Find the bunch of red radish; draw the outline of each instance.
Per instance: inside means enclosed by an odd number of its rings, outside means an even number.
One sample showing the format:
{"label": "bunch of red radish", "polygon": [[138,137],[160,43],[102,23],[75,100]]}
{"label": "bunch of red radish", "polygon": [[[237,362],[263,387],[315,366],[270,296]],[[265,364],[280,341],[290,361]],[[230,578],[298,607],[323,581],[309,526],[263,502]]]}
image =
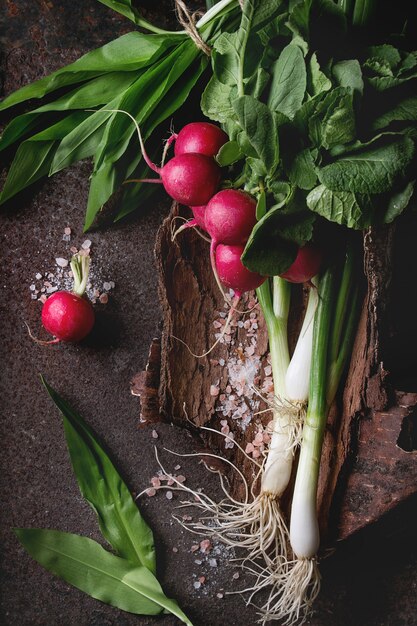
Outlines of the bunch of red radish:
{"label": "bunch of red radish", "polygon": [[[211,259],[214,272],[224,286],[233,289],[238,299],[244,292],[258,288],[267,278],[249,270],[242,264],[241,257],[246,243],[256,222],[256,200],[243,190],[225,189],[217,192],[221,178],[221,170],[214,158],[222,147],[229,139],[225,132],[215,125],[205,122],[195,122],[186,125],[179,133],[172,136],[169,142],[175,141],[173,158],[162,168],[158,168],[147,159],[148,165],[161,176],[161,181],[168,194],[175,200],[190,207],[194,217],[186,226],[198,226],[211,236]],[[322,258],[321,251],[315,246],[308,244],[299,249],[296,259],[289,269],[280,276],[291,282],[298,283],[309,282],[319,271]],[[148,156],[144,153],[145,161]]]}

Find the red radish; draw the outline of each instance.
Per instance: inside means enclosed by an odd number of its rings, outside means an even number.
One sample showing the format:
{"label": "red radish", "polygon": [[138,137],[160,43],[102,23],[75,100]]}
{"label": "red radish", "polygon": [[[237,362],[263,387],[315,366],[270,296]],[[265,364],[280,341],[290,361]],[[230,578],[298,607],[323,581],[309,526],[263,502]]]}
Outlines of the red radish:
{"label": "red radish", "polygon": [[42,310],[42,321],[44,328],[60,341],[75,342],[80,341],[89,334],[93,327],[95,319],[93,308],[89,301],[73,293],[65,291],[59,291],[52,294],[45,303]]}
{"label": "red radish", "polygon": [[213,196],[206,206],[205,217],[206,230],[210,234],[215,246],[219,243],[235,245],[246,242],[252,230],[256,223],[256,200],[251,196],[245,192],[233,189],[224,189]]}
{"label": "red radish", "polygon": [[178,202],[189,206],[202,205],[207,203],[217,190],[220,182],[221,172],[220,168],[213,159],[202,154],[188,153],[174,157],[162,168],[158,168],[144,157],[148,165],[155,171],[160,174],[162,183],[166,191],[172,198]]}
{"label": "red radish", "polygon": [[214,157],[222,146],[228,141],[228,137],[224,131],[216,125],[206,122],[192,122],[183,127],[177,135],[173,135],[175,142],[174,152],[175,156],[187,153],[194,153],[203,154],[210,157]]}
{"label": "red radish", "polygon": [[301,247],[299,249],[295,260],[287,271],[279,276],[292,283],[301,283],[308,282],[319,272],[323,258],[322,250],[313,244],[308,243]]}
{"label": "red radish", "polygon": [[95,320],[94,310],[90,302],[83,297],[87,285],[90,261],[90,257],[78,255],[73,256],[70,264],[74,279],[74,284],[72,292],[64,291],[58,291],[52,294],[43,305],[41,318],[44,328],[56,338],[50,341],[43,341],[33,337],[29,328],[29,334],[38,344],[45,345],[57,343],[61,341],[72,342],[81,341],[92,330]]}
{"label": "red radish", "polygon": [[241,260],[241,256],[244,249],[244,245],[227,245],[219,244],[216,249],[215,254],[215,260],[218,277],[225,286],[234,290],[236,296],[240,297],[243,293],[258,288],[267,278],[247,269],[243,264]]}
{"label": "red radish", "polygon": [[205,205],[218,188],[221,176],[221,169],[213,158],[209,157],[204,154],[192,153],[181,154],[168,161],[163,167],[159,167],[151,161],[145,149],[140,129],[136,120],[129,112],[116,109],[101,109],[102,112],[108,112],[123,113],[129,117],[135,125],[143,158],[150,169],[161,176],[157,179],[128,179],[125,183],[134,182],[161,183],[169,195],[178,202],[190,206]]}

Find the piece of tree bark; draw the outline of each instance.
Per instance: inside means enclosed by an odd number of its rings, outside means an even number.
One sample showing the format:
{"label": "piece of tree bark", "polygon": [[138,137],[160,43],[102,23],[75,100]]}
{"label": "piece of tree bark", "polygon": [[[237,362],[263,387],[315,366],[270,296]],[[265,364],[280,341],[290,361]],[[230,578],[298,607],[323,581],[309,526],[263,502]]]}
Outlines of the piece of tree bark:
{"label": "piece of tree bark", "polygon": [[[391,226],[367,231],[364,236],[364,271],[367,287],[343,394],[330,413],[324,441],[318,500],[320,525],[328,541],[345,538],[378,519],[395,505],[417,493],[417,465],[415,456],[412,452],[416,437],[414,432],[417,394],[393,389],[384,366],[384,356],[390,331],[391,300],[396,229]],[[260,422],[265,425],[271,418],[270,413],[257,413],[252,410],[250,423],[243,429],[241,421],[223,417],[219,407],[219,398],[228,385],[227,362],[238,352],[245,360],[245,349],[255,342],[255,357],[259,359],[258,387],[262,387],[267,365],[268,345],[266,327],[260,312],[256,310],[256,341],[246,335],[245,328],[231,334],[232,344],[219,344],[206,358],[198,359],[192,355],[183,342],[196,354],[204,353],[215,340],[213,323],[224,310],[224,300],[214,279],[209,262],[209,244],[190,229],[179,234],[175,241],[171,240],[172,219],[182,213],[175,205],[159,231],[156,248],[156,256],[159,274],[159,288],[164,320],[161,348],[160,380],[154,379],[149,392],[152,398],[149,419],[157,418],[155,399],[156,387],[159,381],[159,409],[162,416],[194,429],[201,442],[201,451],[208,450],[221,454],[240,467],[249,483],[253,481],[256,469],[236,446],[226,450],[224,437],[200,429],[203,425],[220,431],[225,418],[233,438],[244,448],[252,440]],[[302,308],[298,302],[291,323],[290,344],[294,344],[296,332],[300,324]],[[233,472],[229,477],[233,492],[238,498],[243,492],[242,482]],[[402,449],[397,443],[402,427],[409,451]],[[145,392],[141,405],[150,406]],[[266,410],[269,406],[261,401],[259,411]]]}

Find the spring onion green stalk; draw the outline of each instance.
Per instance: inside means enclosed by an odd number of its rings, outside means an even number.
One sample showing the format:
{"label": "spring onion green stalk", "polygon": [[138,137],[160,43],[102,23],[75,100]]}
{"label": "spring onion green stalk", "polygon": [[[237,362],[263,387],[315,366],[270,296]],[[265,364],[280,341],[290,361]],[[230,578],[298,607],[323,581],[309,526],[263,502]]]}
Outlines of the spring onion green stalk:
{"label": "spring onion green stalk", "polygon": [[280,581],[280,588],[274,587],[264,608],[266,619],[273,615],[277,618],[285,618],[289,625],[306,616],[320,590],[320,577],[316,557],[320,542],[317,514],[317,491],[321,452],[328,412],[333,401],[349,356],[356,325],[359,296],[359,286],[353,280],[355,265],[355,250],[349,246],[339,286],[339,272],[336,264],[329,267],[320,280],[319,297],[314,323],[312,364],[310,379],[309,402],[303,431],[302,442],[291,509],[290,540],[295,559],[291,564],[285,584]]}

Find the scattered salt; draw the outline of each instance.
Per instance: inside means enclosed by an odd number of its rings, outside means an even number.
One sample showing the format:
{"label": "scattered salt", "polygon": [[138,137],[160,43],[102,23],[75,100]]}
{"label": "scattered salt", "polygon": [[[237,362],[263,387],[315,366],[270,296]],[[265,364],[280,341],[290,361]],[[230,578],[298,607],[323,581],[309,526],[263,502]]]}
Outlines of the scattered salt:
{"label": "scattered salt", "polygon": [[193,585],[195,589],[199,589],[201,587],[201,583],[199,581],[195,581],[193,584]]}
{"label": "scattered salt", "polygon": [[159,436],[156,430],[154,428],[152,431],[152,438],[157,439],[158,439]]}
{"label": "scattered salt", "polygon": [[156,490],[153,488],[150,488],[146,489],[145,493],[149,496],[151,497],[156,495]]}
{"label": "scattered salt", "polygon": [[41,280],[42,279],[42,275],[43,274],[37,273],[35,277],[37,280]]}
{"label": "scattered salt", "polygon": [[99,299],[100,303],[105,304],[109,303],[108,302],[108,295],[106,294],[101,294],[99,297]]}
{"label": "scattered salt", "polygon": [[212,567],[217,567],[218,565],[217,560],[213,558],[211,559],[209,559],[209,566]]}
{"label": "scattered salt", "polygon": [[174,553],[178,553],[178,548],[174,546],[172,549],[172,550]]}
{"label": "scattered salt", "polygon": [[166,493],[166,497],[168,500],[172,500],[173,496],[173,495],[172,491],[167,491]]}
{"label": "scattered salt", "polygon": [[60,257],[59,257],[55,259],[56,264],[60,267],[63,268],[68,266],[68,260],[64,258]]}
{"label": "scattered salt", "polygon": [[82,244],[81,247],[84,250],[88,250],[90,249],[92,244],[91,240],[86,239]]}
{"label": "scattered salt", "polygon": [[109,291],[111,290],[111,286],[110,282],[104,282],[103,284],[103,288],[105,291]]}
{"label": "scattered salt", "polygon": [[216,596],[218,599],[222,599],[224,596],[224,594],[219,592],[219,593],[216,594]]}

